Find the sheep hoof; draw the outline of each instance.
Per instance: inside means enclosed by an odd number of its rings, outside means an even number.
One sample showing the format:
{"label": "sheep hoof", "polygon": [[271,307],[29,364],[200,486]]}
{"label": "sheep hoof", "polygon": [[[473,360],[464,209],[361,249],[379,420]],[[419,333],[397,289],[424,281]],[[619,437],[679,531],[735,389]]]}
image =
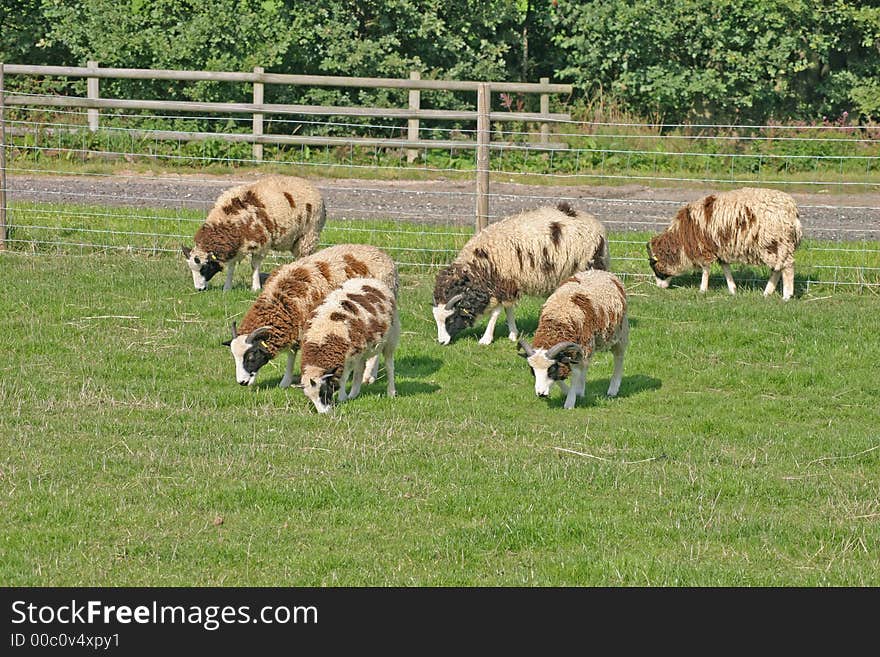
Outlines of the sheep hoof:
{"label": "sheep hoof", "polygon": [[492,343],[492,337],[483,337],[477,342],[482,345],[488,345]]}
{"label": "sheep hoof", "polygon": [[513,342],[516,342],[518,338],[518,333],[512,332],[508,334],[508,339]]}
{"label": "sheep hoof", "polygon": [[377,378],[370,376],[364,376],[362,380],[363,385],[364,384],[371,384],[375,382]]}

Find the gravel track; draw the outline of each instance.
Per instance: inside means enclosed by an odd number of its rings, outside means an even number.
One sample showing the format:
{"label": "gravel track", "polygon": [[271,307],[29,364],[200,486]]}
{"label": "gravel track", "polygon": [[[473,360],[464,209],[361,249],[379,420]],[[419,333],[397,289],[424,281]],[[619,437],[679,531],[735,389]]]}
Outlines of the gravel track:
{"label": "gravel track", "polygon": [[[10,201],[31,201],[100,204],[115,206],[208,209],[221,191],[233,185],[252,180],[258,176],[148,175],[122,173],[114,175],[37,176],[8,174],[7,195]],[[400,181],[314,178],[313,182],[325,195],[329,219],[396,219],[404,222],[473,225],[475,209],[474,182],[441,179],[429,181]],[[612,187],[586,186],[542,186],[493,181],[490,186],[490,212],[493,219],[543,204],[569,200],[576,207],[593,213],[612,230],[658,230],[668,225],[678,206],[711,192],[711,188],[670,189],[631,185]],[[842,194],[831,189],[814,193],[793,193],[799,205],[805,236],[821,239],[850,240],[880,240],[880,194],[874,192]]]}

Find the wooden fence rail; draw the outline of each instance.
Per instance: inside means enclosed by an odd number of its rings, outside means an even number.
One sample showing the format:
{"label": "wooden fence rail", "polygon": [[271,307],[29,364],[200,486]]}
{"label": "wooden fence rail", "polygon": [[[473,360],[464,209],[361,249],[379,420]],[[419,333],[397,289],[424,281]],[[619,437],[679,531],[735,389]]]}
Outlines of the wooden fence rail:
{"label": "wooden fence rail", "polygon": [[[352,145],[406,148],[409,163],[418,158],[418,149],[441,148],[471,148],[477,151],[477,193],[475,226],[478,231],[488,223],[489,163],[492,122],[540,122],[539,140],[535,142],[516,144],[522,148],[552,150],[567,148],[566,144],[550,142],[550,123],[571,120],[569,114],[550,112],[549,94],[572,94],[571,85],[549,83],[547,77],[536,83],[422,80],[419,71],[413,71],[408,79],[343,77],[265,73],[259,66],[248,72],[191,71],[113,68],[101,68],[97,62],[89,61],[87,67],[37,66],[0,63],[0,131],[4,126],[5,106],[55,107],[87,109],[87,128],[94,132],[100,130],[100,110],[143,110],[224,114],[251,114],[251,133],[219,133],[170,130],[144,130],[130,131],[140,137],[181,141],[202,141],[210,139],[251,143],[255,161],[263,160],[263,145],[270,144],[326,145]],[[124,79],[240,82],[253,84],[252,102],[204,102],[100,98],[100,79]],[[406,139],[265,134],[263,121],[267,115],[288,115],[391,118],[407,122]],[[268,84],[353,88],[388,88],[409,90],[408,106],[404,108],[278,104],[264,102],[264,89]],[[87,97],[53,95],[2,93],[3,75],[80,77],[87,79]],[[477,123],[476,138],[472,140],[446,140],[420,139],[420,120],[465,121]],[[457,91],[476,92],[475,110],[421,109],[421,91]],[[492,92],[540,94],[540,112],[491,111]],[[12,136],[21,134],[28,129],[17,128],[7,130]],[[0,150],[6,148],[4,136]],[[0,213],[6,213],[4,202]]]}

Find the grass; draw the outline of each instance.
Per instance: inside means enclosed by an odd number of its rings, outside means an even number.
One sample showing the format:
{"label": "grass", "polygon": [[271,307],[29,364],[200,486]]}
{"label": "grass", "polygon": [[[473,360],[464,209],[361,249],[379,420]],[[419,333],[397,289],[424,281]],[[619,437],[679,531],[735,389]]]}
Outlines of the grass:
{"label": "grass", "polygon": [[[65,250],[0,254],[0,343],[6,356],[0,370],[0,581],[4,585],[285,585],[617,585],[880,586],[880,434],[877,421],[880,297],[870,292],[799,287],[798,300],[762,299],[758,282],[731,298],[717,275],[708,294],[700,296],[692,278],[665,292],[636,277],[627,278],[632,334],[619,398],[603,398],[611,370],[610,354],[598,354],[588,375],[587,398],[566,412],[557,390],[548,401],[535,398],[530,375],[500,326],[490,347],[475,343],[486,320],[447,347],[437,345],[431,307],[431,270],[404,268],[400,295],[404,333],[397,354],[398,398],[386,399],[384,377],[327,417],[318,415],[299,390],[278,390],[284,359],[266,365],[253,389],[236,386],[231,355],[219,343],[253,299],[242,270],[232,291],[195,293],[182,259],[171,255]],[[529,298],[517,313],[527,334],[534,332],[541,300]]]}

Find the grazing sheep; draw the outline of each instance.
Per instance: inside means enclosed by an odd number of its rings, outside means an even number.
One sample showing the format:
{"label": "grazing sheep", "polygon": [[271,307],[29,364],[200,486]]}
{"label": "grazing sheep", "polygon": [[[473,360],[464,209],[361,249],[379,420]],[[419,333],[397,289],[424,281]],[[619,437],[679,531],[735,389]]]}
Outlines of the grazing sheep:
{"label": "grazing sheep", "polygon": [[[400,326],[394,291],[381,281],[371,278],[355,278],[347,281],[339,288],[327,296],[324,302],[313,311],[302,337],[302,386],[305,394],[314,404],[319,413],[327,413],[332,406],[334,392],[338,391],[339,402],[356,398],[359,393],[367,359],[376,357],[382,352],[387,372],[387,395],[393,398],[396,393],[394,379],[394,354],[400,335]],[[353,376],[350,392],[345,393],[349,376]]]}
{"label": "grazing sheep", "polygon": [[[242,385],[252,385],[260,368],[282,351],[288,350],[287,366],[279,387],[286,388],[292,383],[294,361],[309,315],[333,291],[349,279],[363,277],[376,278],[396,292],[398,279],[396,266],[389,256],[375,246],[344,244],[324,249],[314,254],[278,268],[268,278],[264,288],[242,319],[239,330],[232,323],[232,339],[223,343],[230,347],[235,362],[237,382]],[[367,382],[374,381],[378,367],[378,358],[374,358],[364,375]]]}
{"label": "grazing sheep", "polygon": [[783,300],[791,299],[794,289],[794,252],[803,237],[796,203],[790,195],[776,190],[759,188],[743,188],[736,190],[709,195],[681,208],[669,227],[661,234],[652,238],[647,245],[650,265],[655,275],[658,287],[667,288],[671,277],[698,267],[702,268],[701,292],[707,291],[710,266],[715,260],[720,262],[730,293],[734,294],[736,289],[729,263],[733,262],[768,266],[773,271],[764,291],[764,297],[773,293],[781,274],[783,279]]}
{"label": "grazing sheep", "polygon": [[446,346],[459,331],[473,325],[477,317],[489,310],[493,310],[480,343],[486,345],[492,342],[496,322],[502,310],[506,311],[510,339],[515,341],[518,334],[514,317],[514,308],[521,295],[547,296],[566,278],[578,271],[592,268],[609,269],[609,255],[604,226],[590,214],[573,210],[567,203],[561,203],[556,207],[543,207],[504,219],[487,227],[470,239],[453,262],[438,273],[435,281],[433,314],[437,325],[438,341]]}
{"label": "grazing sheep", "polygon": [[[629,327],[627,315],[627,297],[623,286],[616,276],[606,271],[593,270],[578,273],[563,283],[546,301],[541,310],[539,322],[532,346],[520,339],[521,355],[526,358],[535,378],[535,393],[541,397],[548,397],[553,383],[557,383],[566,397],[564,407],[569,410],[575,406],[576,398],[584,395],[587,370],[594,352],[610,350],[614,357],[614,368],[607,393],[609,397],[617,396],[622,378],[624,354],[628,343]],[[572,373],[572,382],[570,388],[563,382]]]}
{"label": "grazing sheep", "polygon": [[261,289],[260,265],[269,250],[290,250],[295,258],[310,255],[316,247],[326,218],[325,206],[319,191],[304,179],[286,176],[270,176],[253,183],[232,188],[220,195],[204,223],[195,234],[195,246],[191,249],[182,245],[182,251],[192,272],[194,287],[200,291],[205,290],[210,279],[225,266],[227,270],[224,291],[231,289],[234,269],[237,263],[247,255],[251,255],[253,291]]}

